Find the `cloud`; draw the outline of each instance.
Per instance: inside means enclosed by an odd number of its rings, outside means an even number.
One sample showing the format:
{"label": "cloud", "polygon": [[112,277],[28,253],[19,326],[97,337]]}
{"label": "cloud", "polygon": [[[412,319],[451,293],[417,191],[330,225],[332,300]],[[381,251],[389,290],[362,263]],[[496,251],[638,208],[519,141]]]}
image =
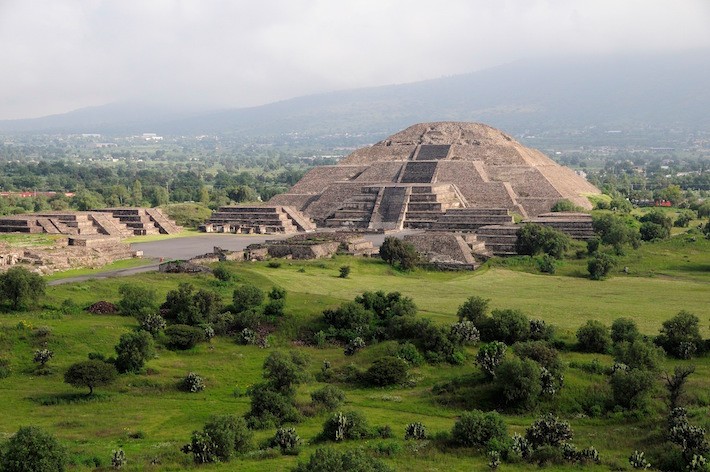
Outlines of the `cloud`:
{"label": "cloud", "polygon": [[0,119],[35,116],[114,101],[135,100],[176,103],[180,106],[221,107],[248,106],[320,91],[414,81],[472,71],[522,58],[563,54],[597,54],[668,51],[710,47],[710,3],[705,0],[626,0],[622,2],[607,0],[444,0],[440,2],[413,0],[264,0],[257,2],[238,0],[0,0],[0,63],[4,64],[0,81]]}

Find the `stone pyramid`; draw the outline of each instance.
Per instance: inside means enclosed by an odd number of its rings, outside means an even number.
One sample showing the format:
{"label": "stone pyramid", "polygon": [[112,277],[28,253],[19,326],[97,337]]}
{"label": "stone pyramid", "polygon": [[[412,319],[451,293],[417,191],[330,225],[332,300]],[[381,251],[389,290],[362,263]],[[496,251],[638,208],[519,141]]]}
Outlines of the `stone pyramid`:
{"label": "stone pyramid", "polygon": [[292,207],[315,221],[318,226],[381,229],[421,228],[456,229],[456,221],[479,218],[482,225],[510,221],[510,212],[529,218],[547,212],[559,199],[567,199],[584,208],[592,207],[585,195],[600,193],[598,189],[570,169],[559,165],[537,150],[526,148],[501,131],[479,123],[437,122],[414,125],[374,145],[357,150],[342,160],[338,165],[317,167],[308,172],[288,193],[275,196],[267,204]]}

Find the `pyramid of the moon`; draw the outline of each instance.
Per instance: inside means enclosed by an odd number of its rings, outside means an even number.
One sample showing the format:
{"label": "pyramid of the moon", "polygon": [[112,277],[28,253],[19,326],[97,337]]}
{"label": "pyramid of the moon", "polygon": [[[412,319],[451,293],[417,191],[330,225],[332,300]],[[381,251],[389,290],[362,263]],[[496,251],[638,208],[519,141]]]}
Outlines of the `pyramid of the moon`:
{"label": "pyramid of the moon", "polygon": [[600,193],[598,189],[570,169],[559,165],[539,151],[525,147],[501,131],[479,123],[437,122],[414,125],[374,145],[357,150],[335,165],[315,167],[286,193],[273,197],[268,204],[297,210],[320,226],[380,229],[417,228],[448,229],[464,229],[466,220],[480,220],[483,225],[510,220],[510,212],[529,218],[548,212],[558,200],[567,199],[584,208],[592,206],[585,195]]}

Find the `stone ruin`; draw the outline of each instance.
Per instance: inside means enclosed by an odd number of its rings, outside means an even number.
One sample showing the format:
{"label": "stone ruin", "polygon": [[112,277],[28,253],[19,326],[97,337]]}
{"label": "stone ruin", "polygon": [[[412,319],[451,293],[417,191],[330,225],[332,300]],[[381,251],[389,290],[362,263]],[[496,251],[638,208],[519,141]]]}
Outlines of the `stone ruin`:
{"label": "stone ruin", "polygon": [[137,235],[162,234],[175,234],[183,230],[169,219],[157,208],[109,208],[89,211],[66,211],[44,212],[22,215],[0,217],[0,233],[14,232],[35,234],[39,233],[73,235],[105,235],[119,237],[125,237]]}
{"label": "stone ruin", "polygon": [[261,244],[253,244],[248,246],[244,252],[244,260],[264,260],[269,258],[306,259],[313,259],[328,258],[338,254],[361,256],[369,257],[378,252],[371,242],[366,240],[357,234],[349,232],[316,232],[296,235],[287,239],[271,240]]}

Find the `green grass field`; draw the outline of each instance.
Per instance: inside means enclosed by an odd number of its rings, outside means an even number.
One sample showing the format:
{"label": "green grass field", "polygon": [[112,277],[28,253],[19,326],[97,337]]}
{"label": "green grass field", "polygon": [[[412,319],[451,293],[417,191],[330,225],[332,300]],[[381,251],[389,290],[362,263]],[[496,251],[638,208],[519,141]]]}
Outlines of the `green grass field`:
{"label": "green grass field", "polygon": [[[142,375],[124,375],[111,387],[100,388],[92,399],[62,382],[63,371],[92,351],[111,355],[120,335],[138,325],[131,317],[61,313],[55,308],[68,299],[83,307],[99,300],[118,301],[118,286],[128,282],[154,288],[161,299],[181,282],[218,291],[227,303],[235,284],[219,283],[210,275],[193,276],[147,273],[125,278],[97,280],[49,287],[39,309],[29,312],[0,314],[0,357],[11,359],[12,376],[0,380],[3,411],[0,423],[0,437],[6,438],[23,425],[38,425],[55,434],[67,445],[73,457],[72,470],[92,470],[88,464],[95,456],[108,466],[112,450],[123,447],[129,460],[126,470],[180,470],[195,467],[179,449],[212,413],[246,413],[250,403],[243,390],[260,380],[261,366],[270,349],[237,345],[232,339],[218,337],[187,352],[174,352],[161,348]],[[273,349],[296,348],[289,339],[327,307],[333,307],[367,290],[399,291],[415,300],[421,316],[443,323],[455,322],[457,307],[471,294],[490,298],[492,308],[519,308],[532,318],[540,318],[557,326],[563,338],[572,341],[575,330],[589,318],[608,323],[621,316],[634,318],[644,334],[655,335],[663,321],[685,309],[699,316],[704,337],[710,336],[710,248],[705,240],[693,242],[677,238],[668,242],[643,245],[638,252],[629,252],[621,262],[629,267],[629,276],[617,272],[608,280],[596,282],[583,278],[586,261],[566,260],[554,276],[536,274],[525,261],[511,262],[505,268],[493,262],[477,272],[439,272],[419,270],[403,275],[376,259],[337,258],[324,261],[285,261],[276,269],[264,263],[231,263],[237,283],[249,282],[267,290],[275,284],[287,289],[287,319],[272,341]],[[362,447],[372,453],[382,442],[400,445],[400,451],[383,459],[398,470],[453,471],[485,470],[488,458],[469,450],[440,450],[431,443],[403,442],[405,424],[421,420],[431,433],[449,431],[463,408],[488,407],[476,391],[461,404],[443,405],[430,388],[438,383],[477,374],[471,347],[469,360],[462,366],[428,365],[415,369],[416,386],[405,388],[367,389],[341,384],[347,395],[346,409],[362,410],[371,425],[392,425],[394,439],[350,442],[335,447]],[[649,419],[613,414],[604,418],[589,418],[573,411],[578,400],[588,386],[600,381],[601,376],[568,367],[560,398],[539,408],[563,411],[575,430],[574,443],[579,447],[594,445],[602,455],[602,465],[588,468],[603,470],[630,470],[627,459],[634,449],[647,450],[664,412],[660,379]],[[339,348],[297,347],[308,354],[312,374],[317,372],[325,359],[337,367],[352,363],[363,368],[388,352],[392,342],[376,344],[349,358]],[[289,470],[299,460],[306,460],[316,446],[307,444],[299,457],[260,458],[257,453],[225,464],[198,467],[205,470]],[[699,423],[708,427],[710,364],[706,358],[696,360],[697,372],[690,378],[690,410]],[[27,327],[48,326],[52,331],[46,345],[55,352],[50,375],[35,376],[32,354],[43,343]],[[191,370],[206,378],[206,391],[195,394],[179,392],[175,384]],[[308,441],[318,434],[327,415],[322,414],[295,425],[300,436]],[[537,415],[505,415],[511,432],[523,432]],[[564,352],[563,362],[598,360],[610,366],[612,357]],[[324,385],[313,381],[299,388],[298,400],[308,402],[310,392]],[[538,470],[537,466],[525,464],[503,464],[499,470]],[[351,265],[349,279],[337,277],[341,265]],[[273,429],[256,432],[256,442],[274,434]],[[678,361],[665,360],[664,369],[671,369]],[[569,466],[546,470],[569,470]]]}

